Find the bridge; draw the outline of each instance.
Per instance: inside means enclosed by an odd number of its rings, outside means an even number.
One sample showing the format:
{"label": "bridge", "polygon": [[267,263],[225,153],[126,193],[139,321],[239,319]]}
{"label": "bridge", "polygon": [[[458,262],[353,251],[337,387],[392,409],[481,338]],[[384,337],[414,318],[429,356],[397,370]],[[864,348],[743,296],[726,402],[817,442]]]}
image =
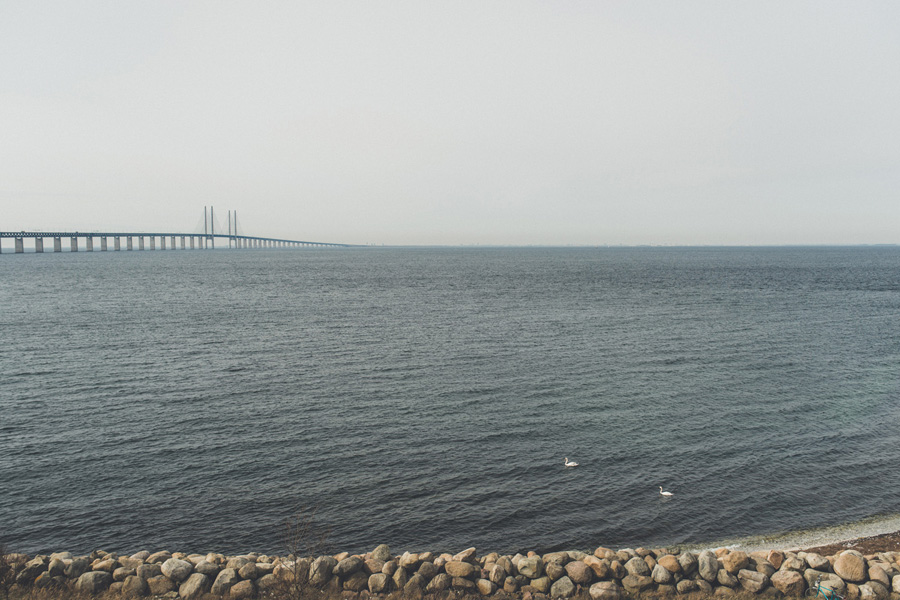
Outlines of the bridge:
{"label": "bridge", "polygon": [[157,246],[161,250],[169,249],[214,249],[217,239],[227,244],[227,248],[238,249],[261,248],[302,248],[319,247],[340,248],[357,247],[351,244],[319,242],[252,236],[238,234],[236,211],[228,213],[228,233],[216,233],[213,209],[204,207],[204,227],[202,233],[162,232],[134,232],[112,231],[105,232],[55,231],[0,231],[0,252],[2,252],[2,239],[14,239],[14,253],[25,253],[25,239],[33,240],[34,253],[44,253],[44,239],[53,239],[53,252],[62,252],[64,247],[63,240],[68,239],[68,251],[77,252],[82,248],[89,253],[95,250],[94,240],[99,238],[99,251],[142,250],[156,250]]}

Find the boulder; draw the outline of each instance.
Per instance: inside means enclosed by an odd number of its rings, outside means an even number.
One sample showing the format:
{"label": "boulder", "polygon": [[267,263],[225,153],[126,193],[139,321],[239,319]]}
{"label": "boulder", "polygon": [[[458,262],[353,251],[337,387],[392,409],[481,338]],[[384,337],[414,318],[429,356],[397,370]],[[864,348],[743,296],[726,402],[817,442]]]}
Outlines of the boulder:
{"label": "boulder", "polygon": [[530,581],[530,585],[537,591],[545,594],[549,592],[552,585],[552,580],[548,576],[544,576]]}
{"label": "boulder", "polygon": [[106,571],[89,571],[82,574],[76,581],[74,587],[75,591],[81,593],[88,595],[97,595],[107,590],[113,582],[112,575]]}
{"label": "boulder", "polygon": [[444,567],[446,573],[452,577],[471,578],[476,572],[476,567],[468,562],[458,561],[454,560],[446,563]]}
{"label": "boulder", "polygon": [[868,570],[868,579],[871,581],[876,581],[882,585],[887,589],[891,589],[891,580],[888,575],[882,567],[878,565],[871,565]]}
{"label": "boulder", "polygon": [[810,568],[822,571],[831,571],[831,564],[828,559],[817,553],[806,553],[803,558],[809,566]]}
{"label": "boulder", "polygon": [[185,600],[194,600],[199,598],[209,590],[211,583],[209,577],[200,573],[194,573],[189,576],[178,588],[179,597]]}
{"label": "boulder", "polygon": [[551,598],[569,598],[575,594],[576,586],[568,576],[563,576],[554,582],[551,587],[550,592]]}
{"label": "boulder", "polygon": [[71,579],[77,579],[90,568],[90,564],[86,557],[80,557],[72,560],[72,562],[65,566],[64,571],[65,576]]}
{"label": "boulder", "polygon": [[123,595],[135,597],[140,596],[145,596],[149,594],[149,586],[145,580],[136,575],[131,575],[126,578],[123,583],[122,590],[121,589]]}
{"label": "boulder", "polygon": [[146,563],[155,564],[161,564],[170,558],[172,558],[171,552],[165,551],[158,551],[160,552],[153,553],[147,556],[145,560]]}
{"label": "boulder", "polygon": [[807,587],[815,587],[818,580],[822,586],[828,587],[833,590],[839,595],[844,595],[847,589],[847,583],[835,574],[819,571],[812,569],[808,569],[802,574],[807,583]]}
{"label": "boulder", "polygon": [[567,552],[554,552],[545,554],[542,558],[545,565],[549,563],[554,563],[562,566],[571,560]]}
{"label": "boulder", "polygon": [[172,557],[162,563],[161,568],[162,574],[177,584],[187,580],[193,569],[193,565],[189,562]]}
{"label": "boulder", "polygon": [[623,597],[622,589],[613,582],[607,581],[594,583],[589,590],[589,594],[592,600],[623,600],[624,596]]}
{"label": "boulder", "polygon": [[220,568],[218,564],[209,561],[204,559],[197,563],[194,568],[194,571],[208,576],[209,577],[214,578],[218,575]]}
{"label": "boulder", "polygon": [[787,555],[783,559],[779,570],[788,570],[803,573],[808,569],[808,565],[806,564],[805,560],[795,555]]}
{"label": "boulder", "polygon": [[643,575],[638,575],[630,574],[622,579],[622,584],[625,590],[633,594],[639,593],[653,586],[653,581],[651,577]]}
{"label": "boulder", "polygon": [[559,564],[555,562],[545,563],[544,567],[545,575],[549,577],[551,581],[555,581],[563,577],[566,573],[565,568]]}
{"label": "boulder", "polygon": [[475,582],[469,579],[457,577],[451,577],[451,587],[455,589],[464,593],[474,591],[476,588]]}
{"label": "boulder", "polygon": [[350,556],[339,561],[333,570],[333,575],[337,576],[343,579],[348,577],[353,574],[362,569],[364,563],[358,556]]}
{"label": "boulder", "polygon": [[594,573],[590,567],[584,562],[579,560],[568,562],[564,567],[568,578],[575,584],[585,586],[592,581]]}
{"label": "boulder", "polygon": [[593,553],[594,556],[600,559],[605,559],[610,561],[616,559],[617,557],[615,552],[608,548],[602,547],[598,547]]}
{"label": "boulder", "polygon": [[867,583],[859,586],[859,590],[860,600],[887,600],[891,597],[888,589],[878,582],[870,581]]}
{"label": "boulder", "polygon": [[429,581],[426,579],[419,573],[414,573],[408,580],[402,589],[405,594],[418,594],[425,589]]}
{"label": "boulder", "polygon": [[730,588],[734,588],[738,586],[739,582],[736,576],[730,573],[723,568],[718,570],[717,576],[717,580],[720,585],[726,587]]}
{"label": "boulder", "polygon": [[129,576],[136,574],[136,570],[123,567],[118,567],[112,572],[113,580],[116,582],[122,582]]}
{"label": "boulder", "polygon": [[395,589],[400,590],[405,589],[408,582],[410,578],[408,573],[406,569],[398,566],[393,575],[392,574],[392,579]]}
{"label": "boulder", "polygon": [[684,595],[689,594],[698,590],[697,582],[689,579],[683,579],[677,583],[676,588],[677,593]]}
{"label": "boulder", "polygon": [[388,591],[391,580],[385,573],[375,573],[368,577],[368,588],[371,593],[383,593]]}
{"label": "boulder", "polygon": [[477,553],[476,548],[471,547],[458,553],[452,557],[452,561],[471,562],[476,562],[477,558],[476,557]]}
{"label": "boulder", "polygon": [[755,594],[760,592],[768,586],[769,578],[764,574],[754,570],[752,571],[748,569],[742,569],[737,573],[738,580],[743,588],[748,591]]}
{"label": "boulder", "polygon": [[372,552],[372,558],[381,561],[386,562],[392,559],[392,556],[390,548],[387,544],[381,544],[375,548]]}
{"label": "boulder", "polygon": [[665,585],[674,584],[675,582],[673,574],[667,569],[658,563],[652,568],[651,576],[655,583]]}
{"label": "boulder", "polygon": [[449,589],[451,582],[451,576],[445,573],[439,573],[427,584],[425,592],[430,593],[441,592]]}
{"label": "boulder", "polygon": [[418,564],[420,562],[419,555],[416,553],[403,552],[405,553],[399,558],[399,566],[413,570]]}
{"label": "boulder", "polygon": [[860,553],[849,550],[840,554],[836,559],[833,566],[834,573],[845,581],[855,583],[861,583],[866,581],[868,571],[865,559]]}
{"label": "boulder", "polygon": [[482,596],[489,596],[493,595],[496,591],[498,587],[495,583],[490,580],[486,579],[478,579],[476,583],[476,588]]}
{"label": "boulder", "polygon": [[646,576],[651,576],[651,570],[643,558],[636,557],[628,560],[624,566],[629,575]]}
{"label": "boulder", "polygon": [[339,562],[331,556],[322,556],[315,559],[310,567],[309,579],[309,583],[316,587],[324,586],[332,577],[333,571]]}
{"label": "boulder", "polygon": [[677,556],[677,559],[681,568],[682,573],[687,576],[691,575],[697,570],[698,566],[697,557],[691,552],[683,552]]}
{"label": "boulder", "polygon": [[730,575],[737,575],[740,570],[745,569],[749,566],[749,557],[744,551],[731,551],[723,557],[722,562],[723,567]]}
{"label": "boulder", "polygon": [[161,565],[156,563],[145,563],[136,568],[135,574],[145,581],[152,577],[162,575]]}
{"label": "boulder", "polygon": [[772,564],[776,570],[779,570],[784,559],[784,552],[777,550],[772,550],[767,553],[767,558],[768,562]]}
{"label": "boulder", "polygon": [[592,555],[588,555],[582,560],[593,572],[597,579],[603,579],[607,577],[610,571],[610,564],[608,560],[604,559],[599,559]]}
{"label": "boulder", "polygon": [[416,572],[422,576],[426,581],[430,581],[439,571],[439,569],[433,563],[429,562],[422,562]]}
{"label": "boulder", "polygon": [[612,577],[619,580],[623,578],[628,574],[626,570],[621,562],[617,560],[612,560],[610,564],[609,570],[612,575]]}
{"label": "boulder", "polygon": [[214,581],[210,590],[213,595],[220,596],[226,595],[229,591],[239,580],[238,574],[235,569],[226,567],[219,572]]}
{"label": "boulder", "polygon": [[539,578],[543,572],[543,560],[539,557],[536,556],[532,557],[525,557],[518,561],[517,569],[520,574],[531,579]]}
{"label": "boulder", "polygon": [[493,583],[498,586],[503,586],[505,581],[509,574],[506,570],[503,565],[499,564],[494,564],[492,568],[490,569],[488,579]]}
{"label": "boulder", "polygon": [[275,588],[281,584],[273,572],[262,576],[255,582],[258,592],[264,592]]}
{"label": "boulder", "polygon": [[894,593],[900,594],[900,574],[892,576],[892,584],[891,588]]}
{"label": "boulder", "polygon": [[682,572],[682,567],[677,557],[669,554],[659,557],[658,564],[673,574]]}
{"label": "boulder", "polygon": [[719,569],[718,559],[712,551],[704,550],[698,557],[698,568],[700,576],[706,581],[711,583],[717,580],[717,576]]}
{"label": "boulder", "polygon": [[779,570],[771,576],[770,580],[773,586],[787,596],[794,596],[798,597],[802,595],[807,587],[805,579],[797,571],[783,570]]}
{"label": "boulder", "polygon": [[343,580],[343,589],[355,592],[359,592],[367,588],[369,576],[363,571],[360,569],[353,572],[344,579]]}
{"label": "boulder", "polygon": [[156,596],[162,596],[177,589],[177,587],[175,583],[164,575],[160,574],[155,576],[149,577],[146,581],[151,595]]}
{"label": "boulder", "polygon": [[232,586],[229,591],[229,596],[231,600],[248,600],[256,595],[256,587],[253,581],[247,580],[239,581]]}
{"label": "boulder", "polygon": [[48,576],[53,577],[65,574],[64,573],[66,564],[63,559],[57,558],[51,558],[47,567]]}

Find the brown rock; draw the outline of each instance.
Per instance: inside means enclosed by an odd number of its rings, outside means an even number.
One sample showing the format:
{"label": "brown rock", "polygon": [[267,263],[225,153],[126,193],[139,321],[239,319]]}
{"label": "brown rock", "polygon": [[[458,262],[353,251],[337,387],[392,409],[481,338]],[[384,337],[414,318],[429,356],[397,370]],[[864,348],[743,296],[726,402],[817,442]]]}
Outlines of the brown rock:
{"label": "brown rock", "polygon": [[594,571],[584,562],[580,561],[572,561],[567,563],[564,568],[570,580],[577,585],[587,586],[593,578]]}
{"label": "brown rock", "polygon": [[194,573],[187,578],[179,587],[179,596],[184,600],[193,600],[198,598],[208,591],[209,591],[211,583],[208,576],[198,573]]}
{"label": "brown rock", "polygon": [[608,582],[599,582],[592,585],[589,590],[591,600],[622,600],[624,596],[623,597],[622,589],[613,582],[606,581]]}
{"label": "brown rock", "polygon": [[449,561],[444,568],[447,574],[452,577],[469,578],[473,576],[476,571],[476,567],[470,563],[459,561]]}
{"label": "brown rock", "polygon": [[583,561],[593,572],[598,579],[604,579],[609,573],[610,569],[608,560],[604,559],[600,559],[593,555],[589,555],[584,558]]}
{"label": "brown rock", "polygon": [[738,579],[742,587],[749,592],[756,594],[765,589],[769,582],[769,578],[765,575],[755,570],[741,569],[738,573]]}
{"label": "brown rock", "polygon": [[772,550],[768,552],[767,559],[776,569],[780,569],[782,561],[784,560],[784,553],[779,550]]}
{"label": "brown rock", "polygon": [[176,583],[165,576],[160,574],[160,575],[150,577],[146,581],[151,595],[160,596],[177,589]]}
{"label": "brown rock", "polygon": [[236,582],[230,589],[229,594],[230,600],[247,600],[256,595],[256,587],[253,581],[247,580]]}
{"label": "brown rock", "polygon": [[745,569],[749,566],[749,557],[744,551],[732,551],[725,555],[722,559],[723,568],[730,574],[737,575],[740,570]]}
{"label": "brown rock", "polygon": [[622,583],[625,590],[631,593],[639,593],[649,588],[653,585],[653,581],[651,577],[643,575],[634,575],[630,574],[623,578]]}
{"label": "brown rock", "polygon": [[799,597],[803,594],[807,586],[805,580],[798,572],[794,571],[782,570],[773,574],[770,579],[773,586],[787,596]]}
{"label": "brown rock", "polygon": [[843,580],[854,583],[861,583],[865,581],[868,574],[868,570],[866,565],[866,561],[860,553],[849,550],[840,554],[835,561],[833,568],[835,573]]}

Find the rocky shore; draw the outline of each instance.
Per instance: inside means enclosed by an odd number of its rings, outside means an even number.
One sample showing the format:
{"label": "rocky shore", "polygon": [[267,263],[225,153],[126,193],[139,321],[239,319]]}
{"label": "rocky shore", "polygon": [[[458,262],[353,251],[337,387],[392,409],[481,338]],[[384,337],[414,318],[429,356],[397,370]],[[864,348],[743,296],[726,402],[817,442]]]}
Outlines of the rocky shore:
{"label": "rocky shore", "polygon": [[655,596],[756,594],[769,597],[799,597],[819,582],[850,600],[900,600],[900,550],[884,550],[886,543],[900,539],[894,533],[891,540],[879,538],[864,555],[850,543],[833,548],[834,552],[772,550],[747,553],[727,548],[697,552],[643,548],[614,550],[601,547],[590,553],[578,551],[479,556],[473,547],[454,555],[429,552],[395,554],[384,544],[365,554],[341,554],[304,558],[257,555],[191,554],[143,551],[126,557],[98,550],[87,556],[75,556],[67,552],[35,556],[7,554],[0,563],[5,569],[5,581],[16,589],[67,589],[83,595],[115,594],[125,596],[193,600],[299,597],[302,589],[348,600],[365,600],[398,592],[405,597],[439,596],[455,592],[461,595],[538,600],[589,596],[594,600],[617,600],[649,593]]}

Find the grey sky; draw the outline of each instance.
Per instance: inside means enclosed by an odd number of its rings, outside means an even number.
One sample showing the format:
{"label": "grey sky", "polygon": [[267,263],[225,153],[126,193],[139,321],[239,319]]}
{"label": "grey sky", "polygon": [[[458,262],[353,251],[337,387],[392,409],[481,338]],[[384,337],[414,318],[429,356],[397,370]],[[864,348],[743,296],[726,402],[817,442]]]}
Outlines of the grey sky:
{"label": "grey sky", "polygon": [[591,2],[583,1],[321,2],[41,1],[5,0],[0,12],[0,230],[68,228],[195,230],[205,205],[214,205],[223,224],[227,209],[238,210],[243,233],[334,242],[404,244],[681,244],[900,243],[900,2]]}

